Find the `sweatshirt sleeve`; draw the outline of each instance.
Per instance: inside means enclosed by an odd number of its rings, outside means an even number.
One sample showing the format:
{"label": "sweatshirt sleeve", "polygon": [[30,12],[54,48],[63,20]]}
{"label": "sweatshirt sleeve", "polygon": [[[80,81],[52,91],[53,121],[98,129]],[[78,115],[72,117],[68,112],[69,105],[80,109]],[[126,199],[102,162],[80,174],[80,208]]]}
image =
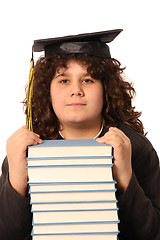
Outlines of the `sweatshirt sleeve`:
{"label": "sweatshirt sleeve", "polygon": [[143,152],[136,154],[136,158],[133,163],[133,174],[127,189],[123,194],[119,196],[117,195],[119,209],[120,229],[120,239],[125,239],[129,240],[136,239],[136,240],[141,239],[150,240],[148,239],[160,240],[160,175],[159,160],[157,155],[154,149],[149,145]]}
{"label": "sweatshirt sleeve", "polygon": [[8,173],[8,162],[7,157],[6,157],[3,163],[2,168],[2,174],[0,177],[0,233],[1,239],[5,240],[16,239],[14,240],[30,239],[32,217],[30,209],[30,201],[29,197],[27,198],[20,196],[12,187],[9,182]]}

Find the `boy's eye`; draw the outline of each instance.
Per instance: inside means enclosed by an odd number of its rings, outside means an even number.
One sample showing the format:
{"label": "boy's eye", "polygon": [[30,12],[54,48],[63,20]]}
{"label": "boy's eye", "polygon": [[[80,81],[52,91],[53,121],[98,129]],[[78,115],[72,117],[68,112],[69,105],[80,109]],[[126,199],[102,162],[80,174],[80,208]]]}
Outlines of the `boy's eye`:
{"label": "boy's eye", "polygon": [[84,79],[83,82],[88,83],[92,83],[94,81],[91,79]]}
{"label": "boy's eye", "polygon": [[64,84],[69,82],[68,81],[67,79],[66,79],[64,79],[59,82]]}

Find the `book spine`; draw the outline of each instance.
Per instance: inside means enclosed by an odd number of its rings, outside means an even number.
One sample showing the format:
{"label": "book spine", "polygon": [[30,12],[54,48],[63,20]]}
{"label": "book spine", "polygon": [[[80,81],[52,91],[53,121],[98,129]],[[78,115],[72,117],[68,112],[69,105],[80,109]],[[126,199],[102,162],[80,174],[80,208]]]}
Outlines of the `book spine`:
{"label": "book spine", "polygon": [[36,158],[38,157],[30,158],[32,157],[27,157],[27,161],[36,160],[34,161],[39,160],[70,160],[74,159],[74,160],[78,159],[76,160],[83,159],[113,159],[113,156],[111,155],[109,156],[77,156],[71,157],[73,156],[67,157],[40,157]]}
{"label": "book spine", "polygon": [[69,233],[57,233],[49,234],[51,233],[47,234],[49,233],[41,234],[36,234],[35,235],[33,231],[31,235],[33,236],[34,235],[34,236],[41,235],[41,236],[48,235],[52,235],[50,236],[54,235],[52,236],[59,235],[103,235],[101,234],[106,235],[118,235],[119,233],[119,231],[115,231],[117,232],[81,232],[71,233],[73,232]]}
{"label": "book spine", "polygon": [[62,191],[45,191],[33,192],[29,190],[30,195],[31,194],[34,194],[39,193],[37,194],[42,193],[80,193],[93,192],[97,193],[98,192],[116,192],[117,191],[116,187],[115,189],[111,189],[97,190],[76,190]]}
{"label": "book spine", "polygon": [[31,210],[31,212],[34,212],[32,213],[37,212],[82,212],[87,211],[85,212],[92,211],[117,211],[120,209],[118,208],[109,208],[107,209],[75,209],[65,210],[67,209],[59,210]]}
{"label": "book spine", "polygon": [[33,205],[34,204],[70,204],[74,203],[72,204],[76,203],[74,204],[79,203],[115,203],[113,202],[117,203],[119,201],[115,200],[100,200],[96,201],[66,201],[58,202],[60,201],[50,202],[35,202],[33,204],[31,200],[30,203],[31,204]]}
{"label": "book spine", "polygon": [[28,166],[27,164],[26,168],[56,168],[67,167],[65,168],[70,167],[111,167],[114,165],[112,164],[74,164],[70,165],[38,165]]}
{"label": "book spine", "polygon": [[92,221],[76,222],[66,222],[58,223],[60,222],[48,223],[34,223],[33,219],[32,221],[32,225],[36,226],[47,225],[72,225],[87,224],[93,224],[94,227],[94,224],[110,224],[114,223],[112,224],[116,223],[116,224],[120,223],[120,220],[108,221]]}
{"label": "book spine", "polygon": [[28,181],[28,183],[30,186],[34,186],[39,185],[37,186],[50,185],[77,185],[81,184],[79,185],[84,184],[84,185],[87,184],[107,184],[114,183],[116,184],[117,182],[113,180],[114,181],[100,181],[94,182],[96,181],[88,182],[44,182],[46,183],[38,182],[32,182]]}

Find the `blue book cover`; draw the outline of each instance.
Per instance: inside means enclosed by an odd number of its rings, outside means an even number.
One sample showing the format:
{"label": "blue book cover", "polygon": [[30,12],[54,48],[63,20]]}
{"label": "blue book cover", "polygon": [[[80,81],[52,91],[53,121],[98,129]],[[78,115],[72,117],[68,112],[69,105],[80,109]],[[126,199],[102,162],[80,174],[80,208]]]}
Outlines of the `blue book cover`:
{"label": "blue book cover", "polygon": [[51,233],[47,234],[46,233],[42,234],[34,234],[34,233],[33,231],[31,235],[33,236],[36,235],[34,236],[39,235],[44,236],[51,235],[55,236],[56,235],[118,235],[119,233],[119,231],[115,232],[79,232],[71,233],[73,232],[69,233],[55,233],[49,234]]}
{"label": "blue book cover", "polygon": [[[64,222],[58,223],[60,222],[47,223],[48,226],[49,225],[72,225],[87,224],[93,224],[94,227],[94,224],[116,224],[120,223],[120,220],[114,220],[112,221],[89,221],[85,222],[87,221],[79,222]],[[32,221],[32,226],[39,226],[46,225],[47,224],[42,223],[34,223],[33,219]]]}
{"label": "blue book cover", "polygon": [[43,139],[42,144],[35,145],[33,146],[29,146],[32,147],[37,147],[35,148],[42,147],[60,147],[58,146],[62,147],[75,146],[107,146],[109,147],[110,145],[103,143],[99,143],[95,140],[97,139],[71,139],[67,140],[44,140]]}
{"label": "blue book cover", "polygon": [[31,191],[29,188],[29,192],[30,194],[35,193],[78,193],[93,192],[97,193],[100,192],[116,192],[117,189],[115,187],[114,189],[110,189],[98,190],[74,190],[60,191]]}

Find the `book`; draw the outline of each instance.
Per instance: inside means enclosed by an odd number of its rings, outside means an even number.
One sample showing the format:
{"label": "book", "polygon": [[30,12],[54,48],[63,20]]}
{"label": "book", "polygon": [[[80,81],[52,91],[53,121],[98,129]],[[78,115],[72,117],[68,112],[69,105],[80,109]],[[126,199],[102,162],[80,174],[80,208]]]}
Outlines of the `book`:
{"label": "book", "polygon": [[63,192],[39,193],[34,193],[30,194],[31,198],[31,203],[34,204],[32,203],[51,202],[64,202],[64,199],[66,202],[81,201],[97,201],[112,200],[116,200],[115,195],[115,189],[112,189],[108,190],[100,190],[82,191],[73,191]]}
{"label": "book", "polygon": [[112,218],[112,221],[118,221],[117,208],[115,209],[108,209],[84,210],[64,210],[56,211],[38,212],[33,212],[33,224],[41,224],[60,223],[70,223],[81,222],[104,221],[110,221]]}
{"label": "book", "polygon": [[56,210],[60,210],[67,209],[65,210],[75,209],[73,210],[80,209],[78,210],[85,209],[113,209],[117,208],[117,200],[106,201],[106,200],[104,201],[84,201],[74,202],[70,202],[52,203],[54,202],[48,203],[40,203],[32,204],[31,210],[35,212],[38,211],[52,211],[53,209]]}
{"label": "book", "polygon": [[28,152],[28,158],[53,157],[67,157],[65,156],[71,157],[75,157],[80,156],[78,157],[87,156],[112,156],[112,147],[109,145],[103,143],[99,143],[94,139],[77,139],[75,140],[43,140],[42,144],[31,146],[29,147]]}
{"label": "book", "polygon": [[111,170],[112,165],[77,165],[72,165],[66,166],[62,165],[59,165],[55,166],[28,166],[29,182],[32,183],[39,183],[58,182],[62,182],[60,183],[67,182],[78,182],[80,183],[82,181],[87,183],[88,182],[98,182],[111,181],[112,179],[112,168]]}
{"label": "book", "polygon": [[52,183],[48,184],[47,185],[42,183],[43,184],[30,184],[29,194],[30,193],[47,193],[51,192],[58,191],[82,190],[96,190],[115,189],[115,181],[110,181],[112,182],[106,182],[97,184],[91,183],[90,184],[88,183],[81,184],[79,183],[61,184],[56,184]]}
{"label": "book", "polygon": [[85,223],[81,223],[75,224],[77,223],[65,224],[59,224],[41,225],[43,224],[38,225],[34,225],[34,229],[33,232],[35,234],[42,234],[47,233],[45,234],[50,234],[66,233],[77,233],[98,232],[118,232],[118,226],[114,223],[118,223],[120,221],[111,222],[107,222],[103,221],[105,222],[99,222]]}
{"label": "book", "polygon": [[118,232],[116,233],[96,233],[74,234],[68,234],[54,235],[48,234],[34,235],[32,236],[32,240],[54,240],[52,239],[57,240],[88,240],[117,240],[117,238]]}
{"label": "book", "polygon": [[100,156],[102,157],[94,156],[84,156],[82,157],[47,157],[31,158],[27,158],[28,162],[28,166],[43,166],[47,165],[51,166],[58,165],[71,165],[78,164],[76,165],[85,164],[112,164],[112,156]]}

